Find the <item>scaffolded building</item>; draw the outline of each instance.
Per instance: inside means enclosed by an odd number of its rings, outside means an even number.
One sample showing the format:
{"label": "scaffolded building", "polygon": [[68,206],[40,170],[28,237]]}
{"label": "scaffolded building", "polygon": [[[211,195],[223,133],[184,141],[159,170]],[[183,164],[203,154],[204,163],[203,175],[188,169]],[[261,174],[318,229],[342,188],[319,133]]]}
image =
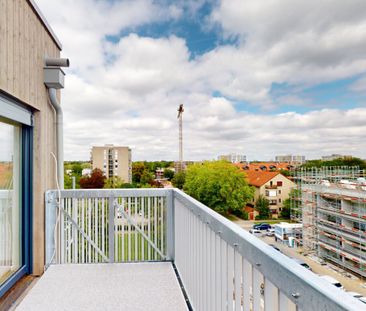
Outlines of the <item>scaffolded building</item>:
{"label": "scaffolded building", "polygon": [[299,170],[295,178],[298,188],[298,195],[292,199],[292,219],[303,222],[303,247],[305,251],[316,253],[318,257],[332,262],[343,268],[354,272],[366,278],[366,187],[365,172],[356,167],[324,167],[319,168]]}

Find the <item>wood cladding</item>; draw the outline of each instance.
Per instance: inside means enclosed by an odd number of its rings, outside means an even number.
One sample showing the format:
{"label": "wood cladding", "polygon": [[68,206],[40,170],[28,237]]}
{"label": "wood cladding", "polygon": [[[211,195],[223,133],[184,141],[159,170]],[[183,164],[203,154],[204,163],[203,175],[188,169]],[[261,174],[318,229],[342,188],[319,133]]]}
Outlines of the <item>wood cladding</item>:
{"label": "wood cladding", "polygon": [[31,106],[40,110],[42,103],[47,102],[47,93],[43,83],[43,75],[44,59],[46,55],[52,57],[59,57],[60,52],[47,30],[43,25],[27,1],[23,0],[0,0],[0,89],[10,94]]}

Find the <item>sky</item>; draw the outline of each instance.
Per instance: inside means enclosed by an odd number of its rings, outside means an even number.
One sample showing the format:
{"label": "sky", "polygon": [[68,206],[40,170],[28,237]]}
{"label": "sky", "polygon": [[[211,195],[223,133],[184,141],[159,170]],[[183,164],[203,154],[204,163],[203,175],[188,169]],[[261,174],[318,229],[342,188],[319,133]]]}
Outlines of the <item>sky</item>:
{"label": "sky", "polygon": [[177,109],[180,104],[184,104],[185,110],[183,116],[184,160],[215,159],[219,154],[238,153],[247,155],[249,160],[270,160],[280,154],[301,154],[310,159],[334,153],[347,154],[366,158],[365,132],[366,124],[366,0],[319,0],[315,2],[303,0],[270,0],[264,1],[232,0],[35,0],[63,45],[62,56],[70,59],[71,67],[66,70],[66,86],[62,93],[62,104],[64,112],[65,160],[89,160],[91,145],[113,144],[132,147],[132,160],[178,160],[178,132]]}

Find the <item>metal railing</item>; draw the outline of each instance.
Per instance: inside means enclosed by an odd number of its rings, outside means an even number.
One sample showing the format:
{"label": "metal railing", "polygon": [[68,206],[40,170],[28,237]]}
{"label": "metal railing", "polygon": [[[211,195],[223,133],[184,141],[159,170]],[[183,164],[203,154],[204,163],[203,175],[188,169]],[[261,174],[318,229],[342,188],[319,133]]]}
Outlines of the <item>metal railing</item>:
{"label": "metal railing", "polygon": [[[170,259],[167,252],[167,233],[168,201],[172,193],[166,190],[129,190],[120,189],[116,190],[65,190],[61,192],[61,199],[59,203],[57,191],[50,191],[46,193],[46,202],[47,206],[46,213],[48,219],[46,229],[46,261],[48,265],[52,261],[59,263],[86,263],[166,260]],[[57,223],[57,230],[55,239],[54,228]]]}
{"label": "metal railing", "polygon": [[320,278],[278,251],[186,194],[176,189],[144,189],[138,190],[125,189],[121,190],[69,190],[61,191],[60,205],[63,209],[60,218],[60,230],[56,230],[56,239],[54,239],[53,230],[57,215],[58,191],[49,191],[46,196],[47,219],[47,257],[49,261],[56,249],[56,262],[70,263],[81,262],[108,262],[170,260],[174,262],[193,310],[213,311],[218,310],[356,310],[362,310],[363,304]]}

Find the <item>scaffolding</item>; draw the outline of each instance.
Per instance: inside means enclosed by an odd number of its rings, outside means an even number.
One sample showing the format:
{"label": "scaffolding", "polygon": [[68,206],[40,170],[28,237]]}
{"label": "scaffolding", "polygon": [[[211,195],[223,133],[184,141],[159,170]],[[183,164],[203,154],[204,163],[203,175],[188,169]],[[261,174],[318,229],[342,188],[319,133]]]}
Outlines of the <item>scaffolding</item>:
{"label": "scaffolding", "polygon": [[303,229],[302,244],[305,251],[332,262],[345,269],[355,272],[366,278],[366,188],[365,171],[356,166],[352,167],[340,166],[342,167],[327,167],[304,169],[297,170],[294,181],[298,187],[291,198],[291,219],[303,223]]}

